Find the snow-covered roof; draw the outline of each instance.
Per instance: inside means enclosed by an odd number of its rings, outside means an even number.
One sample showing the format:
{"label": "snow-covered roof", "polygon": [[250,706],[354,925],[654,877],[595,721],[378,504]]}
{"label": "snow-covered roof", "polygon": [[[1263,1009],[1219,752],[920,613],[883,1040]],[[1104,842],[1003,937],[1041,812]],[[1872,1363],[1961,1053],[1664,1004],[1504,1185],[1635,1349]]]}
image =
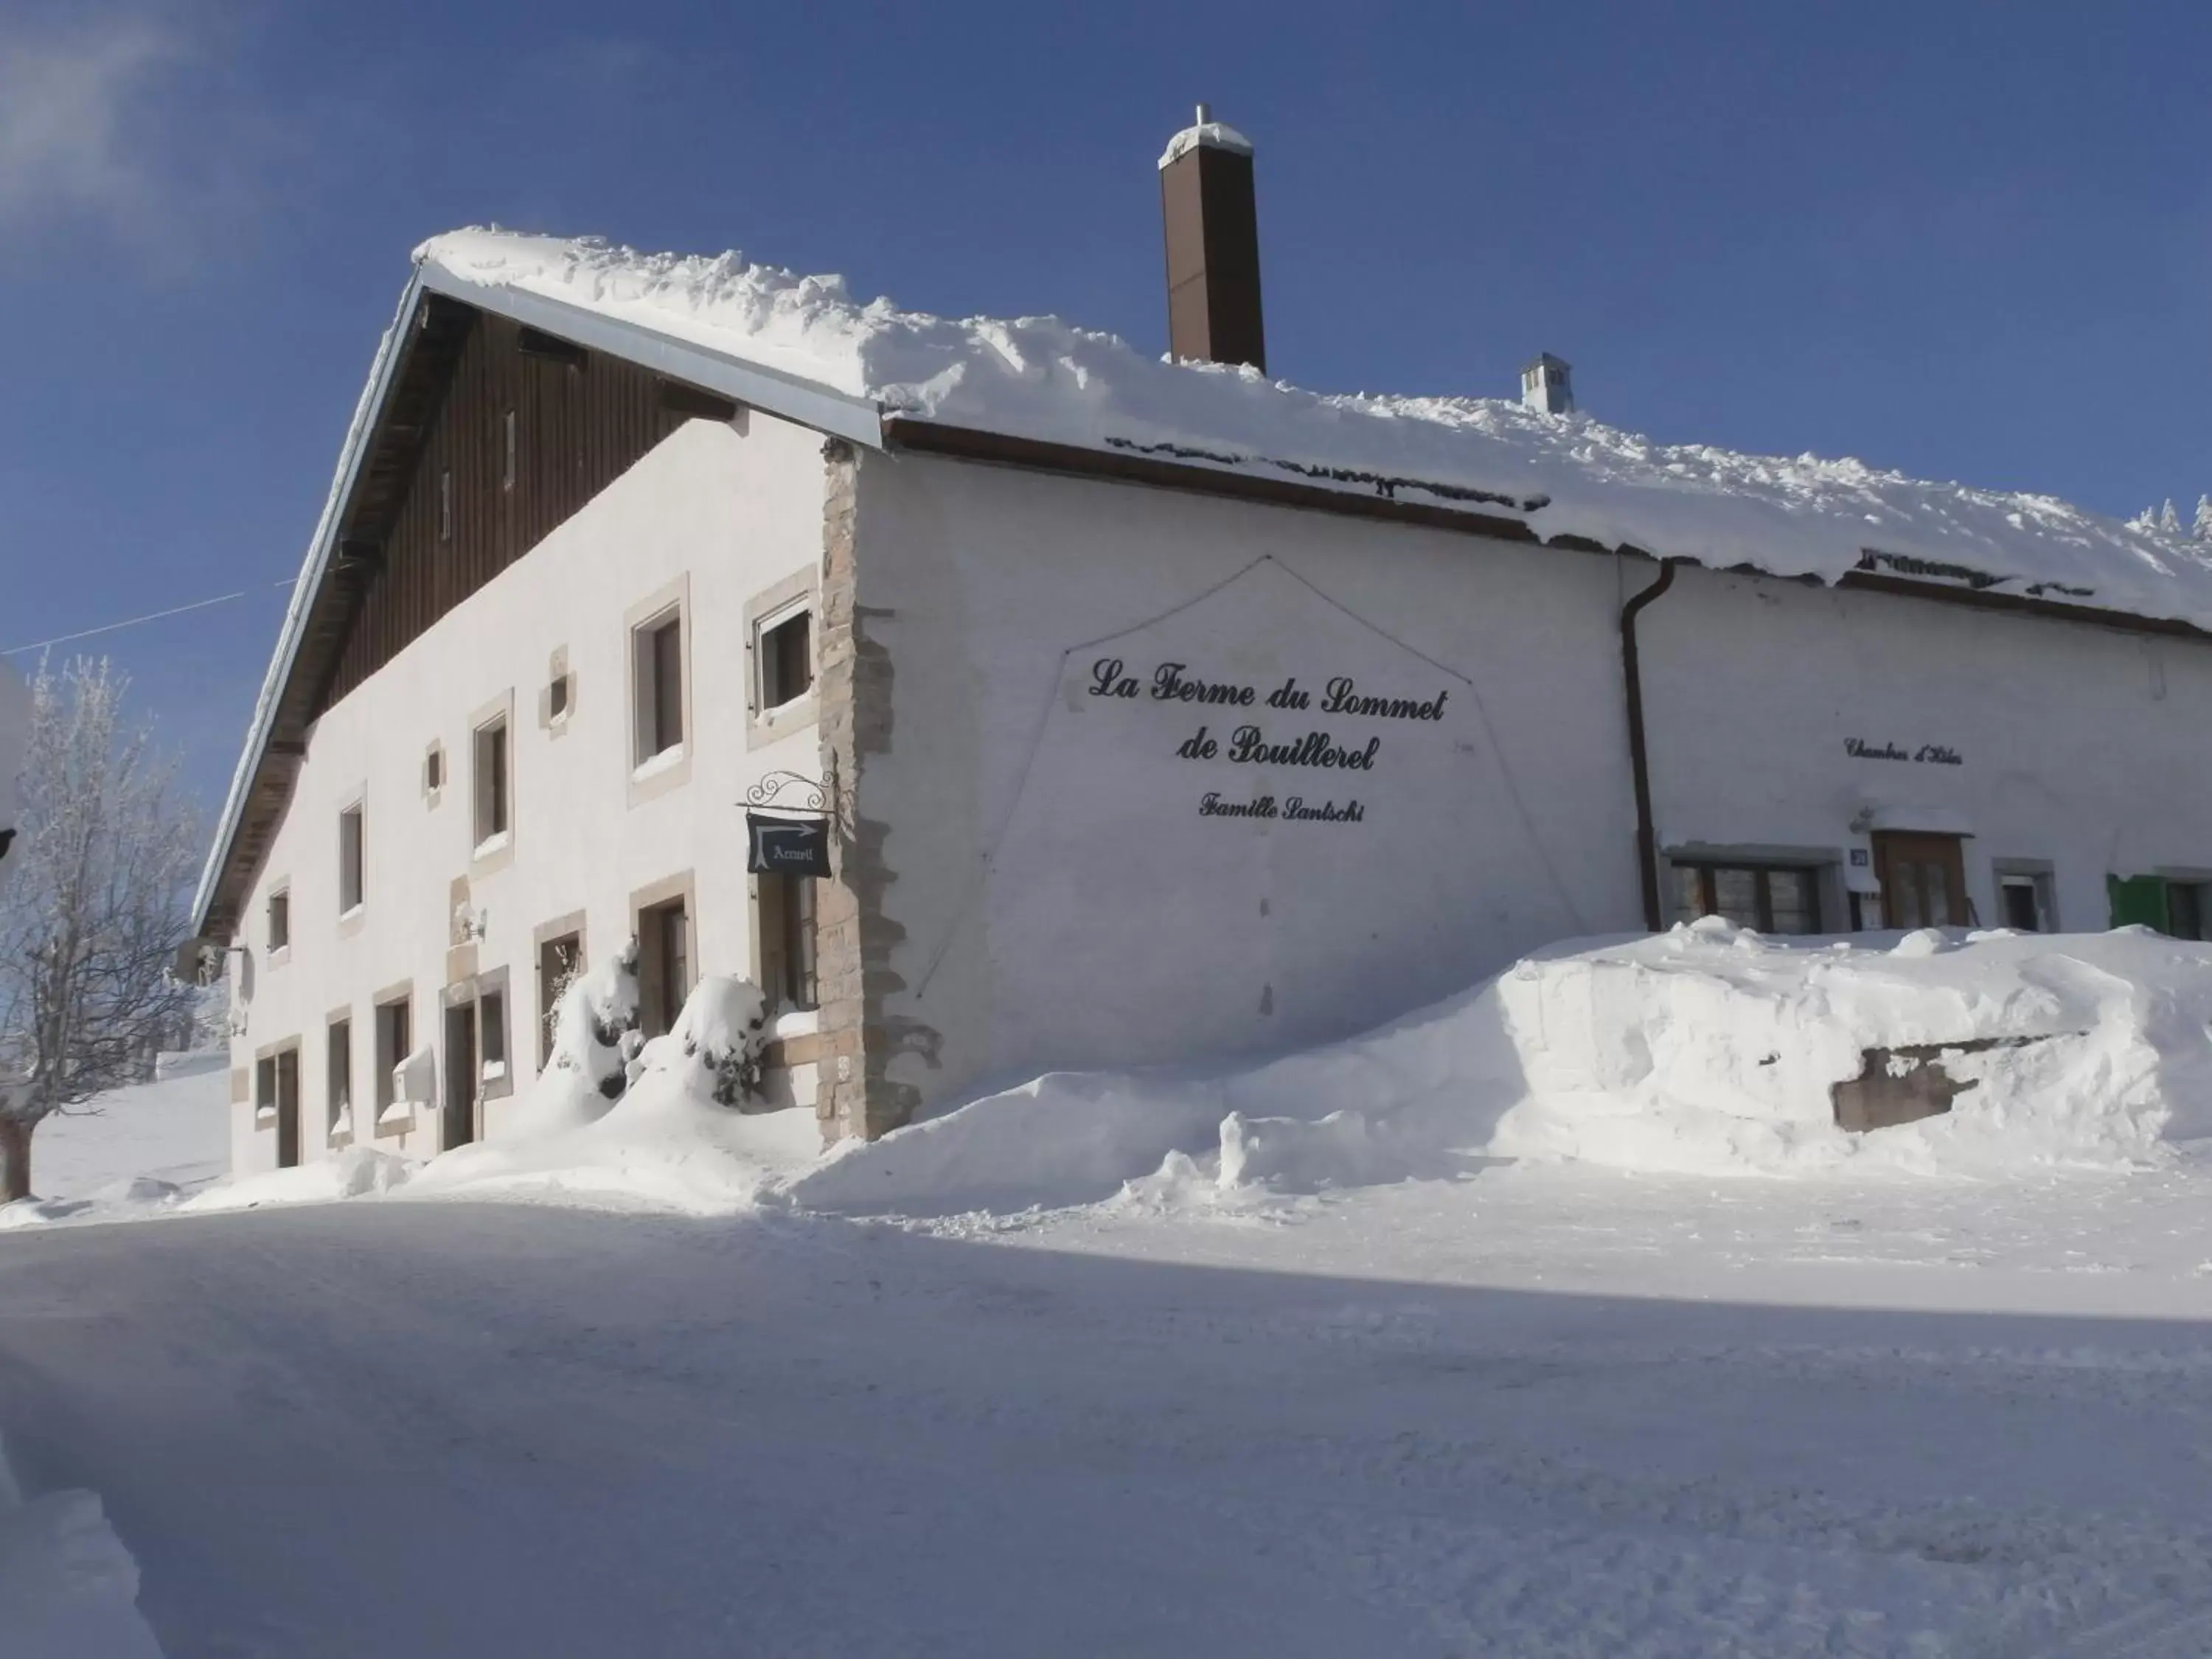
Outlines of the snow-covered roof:
{"label": "snow-covered roof", "polygon": [[2049,496],[1916,479],[1853,459],[1750,455],[1701,444],[1668,444],[1578,415],[1551,416],[1501,399],[1315,393],[1244,368],[1173,362],[1053,318],[948,319],[854,298],[836,276],[803,276],[726,253],[714,258],[643,253],[605,243],[470,228],[432,239],[416,252],[425,278],[454,289],[507,290],[699,349],[896,416],[1109,453],[1131,453],[1449,507],[1515,511],[1540,538],[1569,535],[1717,568],[1747,566],[1779,576],[1835,580],[1876,558],[1893,571],[1973,586],[2212,628],[2212,547],[2128,525]]}

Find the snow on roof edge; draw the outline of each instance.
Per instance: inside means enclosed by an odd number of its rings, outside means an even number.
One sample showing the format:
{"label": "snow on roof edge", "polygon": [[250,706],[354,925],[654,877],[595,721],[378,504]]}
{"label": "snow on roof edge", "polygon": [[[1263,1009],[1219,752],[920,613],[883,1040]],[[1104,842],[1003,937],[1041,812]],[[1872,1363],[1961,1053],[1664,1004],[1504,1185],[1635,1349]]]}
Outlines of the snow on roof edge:
{"label": "snow on roof edge", "polygon": [[1748,455],[1705,445],[1667,445],[1580,415],[1549,416],[1504,399],[1317,394],[1243,368],[1173,362],[1053,318],[948,319],[852,297],[841,277],[802,275],[726,253],[711,258],[641,252],[600,240],[527,235],[488,228],[453,232],[422,243],[415,259],[477,286],[537,295],[879,405],[885,415],[1102,451],[1154,453],[1205,468],[1294,474],[1323,488],[1523,512],[1540,538],[1570,536],[1719,568],[1740,567],[1832,582],[1876,556],[1899,573],[1944,585],[2054,596],[2118,614],[2212,626],[2212,546],[2167,538],[2044,495],[1921,480],[1850,459]]}

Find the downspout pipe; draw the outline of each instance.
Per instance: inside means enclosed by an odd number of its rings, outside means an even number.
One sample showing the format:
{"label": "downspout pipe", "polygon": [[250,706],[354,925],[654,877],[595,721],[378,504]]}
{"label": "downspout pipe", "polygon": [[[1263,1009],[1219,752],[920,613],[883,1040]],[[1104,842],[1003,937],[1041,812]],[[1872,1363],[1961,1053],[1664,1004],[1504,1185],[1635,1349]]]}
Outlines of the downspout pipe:
{"label": "downspout pipe", "polygon": [[1662,559],[1658,579],[1626,601],[1620,620],[1627,727],[1637,824],[1638,861],[1646,927],[1651,933],[1659,933],[1663,924],[1656,828],[1653,814],[1637,624],[1643,611],[1666,594],[1674,582],[1680,560]]}

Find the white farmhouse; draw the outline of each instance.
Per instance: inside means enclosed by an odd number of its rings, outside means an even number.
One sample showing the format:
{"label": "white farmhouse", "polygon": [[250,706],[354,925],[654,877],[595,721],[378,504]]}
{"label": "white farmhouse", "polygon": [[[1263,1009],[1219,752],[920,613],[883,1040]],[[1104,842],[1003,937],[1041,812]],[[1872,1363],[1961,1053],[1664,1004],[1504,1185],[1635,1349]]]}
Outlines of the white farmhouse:
{"label": "white farmhouse", "polygon": [[234,975],[237,1167],[313,1160],[350,1141],[427,1152],[500,1130],[543,1060],[543,1013],[564,975],[638,940],[647,1030],[664,1029],[701,971],[750,975],[778,1007],[769,1099],[817,1113],[826,1135],[874,1135],[981,1087],[1050,1069],[1181,1060],[1313,1043],[1418,1006],[1560,937],[1638,930],[1711,911],[1782,933],[1955,923],[2089,929],[2130,919],[2194,935],[2212,906],[2211,575],[2204,550],[2039,498],[1917,482],[1860,465],[1661,446],[1577,414],[1565,362],[1537,358],[1524,402],[1318,397],[1265,378],[1251,147],[1205,112],[1161,158],[1173,359],[1048,319],[948,321],[854,301],[835,278],[477,229],[425,244],[371,373],[263,690],[197,902],[197,927]]}

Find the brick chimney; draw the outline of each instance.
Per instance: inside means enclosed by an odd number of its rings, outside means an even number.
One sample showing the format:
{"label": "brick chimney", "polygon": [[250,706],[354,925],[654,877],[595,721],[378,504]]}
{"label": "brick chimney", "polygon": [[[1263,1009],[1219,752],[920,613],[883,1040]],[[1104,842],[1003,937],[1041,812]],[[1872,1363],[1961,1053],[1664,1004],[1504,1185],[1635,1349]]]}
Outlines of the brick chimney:
{"label": "brick chimney", "polygon": [[1158,162],[1165,234],[1170,355],[1176,358],[1266,367],[1261,307],[1252,144],[1234,129],[1212,120],[1207,106],[1200,104],[1194,124],[1174,136]]}

